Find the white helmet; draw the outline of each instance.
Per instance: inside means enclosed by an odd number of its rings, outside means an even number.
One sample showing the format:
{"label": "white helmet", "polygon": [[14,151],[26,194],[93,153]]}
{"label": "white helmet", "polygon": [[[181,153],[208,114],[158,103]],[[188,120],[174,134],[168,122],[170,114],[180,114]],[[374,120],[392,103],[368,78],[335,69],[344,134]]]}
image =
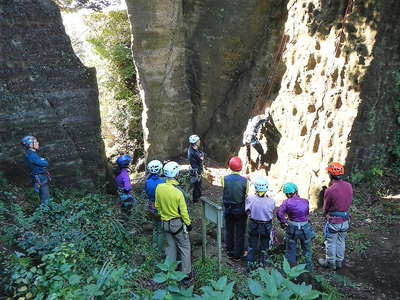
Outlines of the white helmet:
{"label": "white helmet", "polygon": [[159,174],[162,168],[162,164],[161,161],[157,160],[153,160],[148,163],[147,170],[152,174]]}
{"label": "white helmet", "polygon": [[198,135],[191,135],[189,138],[189,143],[194,144],[201,139],[200,138]]}
{"label": "white helmet", "polygon": [[180,170],[180,168],[179,164],[173,161],[166,163],[163,169],[164,174],[166,177],[173,178],[177,176]]}
{"label": "white helmet", "polygon": [[255,182],[255,188],[257,192],[267,192],[268,188],[268,182],[266,178],[264,177],[259,177],[261,178],[257,178]]}

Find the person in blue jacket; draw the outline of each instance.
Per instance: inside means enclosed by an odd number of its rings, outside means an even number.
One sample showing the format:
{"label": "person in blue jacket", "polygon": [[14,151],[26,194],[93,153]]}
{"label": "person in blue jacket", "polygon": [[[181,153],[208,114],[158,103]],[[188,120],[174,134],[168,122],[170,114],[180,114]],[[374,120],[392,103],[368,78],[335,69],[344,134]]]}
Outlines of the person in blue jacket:
{"label": "person in blue jacket", "polygon": [[25,160],[31,176],[32,178],[32,182],[35,192],[38,192],[41,203],[41,205],[46,205],[50,200],[50,195],[48,185],[50,178],[47,168],[49,165],[48,161],[44,158],[43,158],[38,154],[39,148],[39,143],[36,137],[32,136],[26,136],[22,138],[21,143],[25,149]]}
{"label": "person in blue jacket", "polygon": [[160,176],[163,165],[160,160],[153,160],[148,163],[147,169],[149,174],[145,182],[145,191],[148,198],[148,202],[149,214],[151,215],[153,222],[153,234],[152,239],[153,247],[157,248],[160,252],[164,249],[165,235],[164,231],[161,226],[161,219],[159,214],[155,206],[155,191],[157,186],[161,183],[165,183],[165,178]]}

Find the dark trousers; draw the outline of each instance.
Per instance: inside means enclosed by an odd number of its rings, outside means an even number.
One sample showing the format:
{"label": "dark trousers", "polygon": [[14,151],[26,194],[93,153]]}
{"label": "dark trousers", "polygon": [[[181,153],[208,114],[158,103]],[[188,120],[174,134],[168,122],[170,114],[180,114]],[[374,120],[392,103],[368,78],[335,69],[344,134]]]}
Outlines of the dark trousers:
{"label": "dark trousers", "polygon": [[272,228],[272,223],[258,223],[254,221],[250,220],[248,227],[248,235],[249,233],[248,242],[249,246],[248,247],[248,264],[250,268],[255,264],[255,260],[258,246],[259,243],[259,261],[261,265],[265,265],[266,261],[268,257],[268,251],[270,239],[270,235]]}
{"label": "dark trousers", "polygon": [[299,227],[294,226],[289,224],[286,233],[286,249],[285,253],[288,261],[291,265],[296,265],[296,259],[297,241],[300,241],[301,246],[303,254],[307,267],[312,267],[312,240],[315,235],[312,227],[308,222],[306,225]]}
{"label": "dark trousers", "polygon": [[193,185],[193,202],[197,202],[201,196],[202,192],[201,190],[202,182],[201,176],[197,181],[192,183]]}
{"label": "dark trousers", "polygon": [[39,175],[35,175],[32,177],[34,190],[39,193],[39,197],[40,199],[41,205],[47,205],[50,200],[49,186],[48,185],[49,181],[49,177],[47,175],[41,174],[37,174]]}
{"label": "dark trousers", "polygon": [[44,183],[46,184],[42,184],[39,189],[39,196],[41,203],[41,204],[45,205],[48,204],[50,197],[49,189],[48,184],[49,183]]}
{"label": "dark trousers", "polygon": [[227,252],[232,254],[235,258],[239,258],[243,256],[244,248],[245,233],[247,220],[247,216],[245,213],[241,214],[226,214],[226,212],[224,216],[225,218],[225,240]]}

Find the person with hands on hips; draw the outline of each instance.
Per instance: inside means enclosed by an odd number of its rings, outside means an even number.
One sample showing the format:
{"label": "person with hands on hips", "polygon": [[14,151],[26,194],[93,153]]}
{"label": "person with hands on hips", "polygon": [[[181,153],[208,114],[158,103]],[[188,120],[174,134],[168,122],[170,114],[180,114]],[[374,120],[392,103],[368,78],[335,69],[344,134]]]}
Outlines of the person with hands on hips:
{"label": "person with hands on hips", "polygon": [[308,269],[312,269],[312,239],[316,236],[311,225],[308,220],[309,210],[309,201],[306,199],[300,198],[298,194],[298,189],[296,184],[290,182],[283,185],[283,192],[287,198],[277,210],[277,217],[281,224],[281,227],[286,230],[286,245],[285,256],[292,267],[296,264],[296,259],[297,241],[299,241],[305,258],[306,266]]}

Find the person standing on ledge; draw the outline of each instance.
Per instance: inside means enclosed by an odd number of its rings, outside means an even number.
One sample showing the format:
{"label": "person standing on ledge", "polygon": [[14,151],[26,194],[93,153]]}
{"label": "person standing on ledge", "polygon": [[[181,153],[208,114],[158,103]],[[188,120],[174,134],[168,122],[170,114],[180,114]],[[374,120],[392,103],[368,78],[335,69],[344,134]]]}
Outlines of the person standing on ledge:
{"label": "person standing on ledge", "polygon": [[30,172],[32,178],[32,182],[35,192],[39,193],[41,205],[46,205],[50,200],[50,195],[49,191],[48,184],[50,180],[50,175],[47,169],[49,165],[48,161],[37,153],[40,147],[37,138],[33,136],[26,136],[22,138],[21,143],[25,149],[25,158],[26,164]]}
{"label": "person standing on ledge", "polygon": [[326,217],[326,222],[324,230],[326,253],[326,257],[318,259],[319,264],[324,267],[328,267],[333,270],[339,269],[343,267],[345,256],[345,241],[350,225],[350,218],[349,209],[352,203],[352,197],[353,193],[351,184],[341,179],[343,178],[344,172],[344,166],[337,162],[332,162],[327,168],[330,179],[330,186],[325,190],[323,210]]}
{"label": "person standing on ledge", "polygon": [[193,189],[193,201],[194,203],[198,202],[199,198],[200,198],[202,193],[201,188],[202,182],[203,164],[205,156],[203,152],[199,150],[200,140],[199,136],[195,135],[191,135],[189,138],[190,145],[188,149],[188,159],[190,163],[191,168],[190,173],[190,179]]}

